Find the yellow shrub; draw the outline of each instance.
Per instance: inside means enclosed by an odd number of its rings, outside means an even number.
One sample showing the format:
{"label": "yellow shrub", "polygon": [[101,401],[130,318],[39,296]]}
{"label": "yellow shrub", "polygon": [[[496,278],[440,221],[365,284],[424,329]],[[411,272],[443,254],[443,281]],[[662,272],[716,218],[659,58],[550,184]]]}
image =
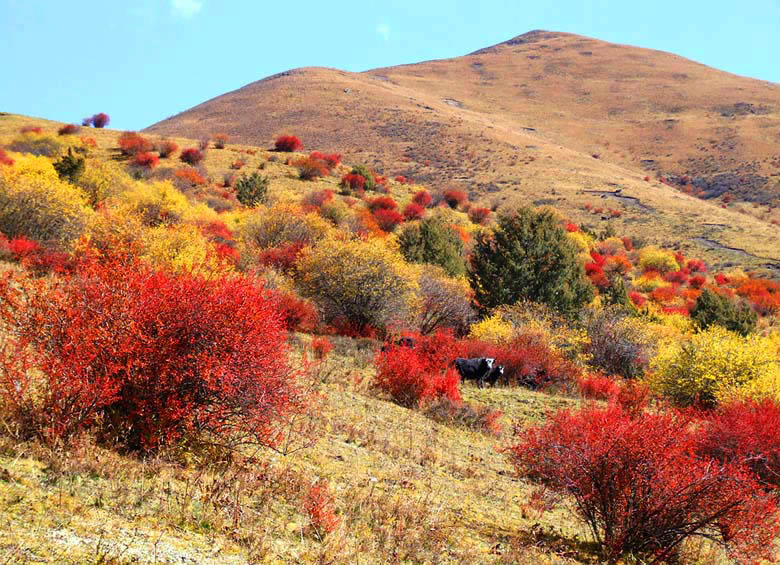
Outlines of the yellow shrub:
{"label": "yellow shrub", "polygon": [[213,272],[220,269],[229,268],[222,264],[215,253],[212,245],[194,225],[160,226],[146,230],[141,239],[144,245],[144,252],[143,257],[153,264],[176,272],[189,271]]}
{"label": "yellow shrub", "polygon": [[662,278],[643,275],[633,280],[632,284],[633,288],[641,292],[649,293],[657,288],[669,286],[672,283],[665,282]]}
{"label": "yellow shrub", "polygon": [[369,327],[381,328],[396,322],[404,322],[410,318],[415,300],[416,280],[413,272],[398,253],[375,240],[364,241],[360,240],[343,241],[329,238],[303,250],[297,262],[298,284],[304,295],[313,299],[318,303],[327,318],[332,321],[340,320],[349,323],[356,331]]}
{"label": "yellow shrub", "polygon": [[778,378],[778,362],[777,347],[774,339],[753,335],[742,337],[715,325],[705,331],[691,336],[688,340],[664,343],[652,363],[653,371],[651,384],[655,390],[681,405],[689,405],[699,401],[706,405],[712,405],[735,394],[737,390],[747,385],[762,387]]}
{"label": "yellow shrub", "polygon": [[248,243],[262,249],[273,248],[285,243],[296,243],[311,244],[324,238],[330,231],[331,227],[329,222],[315,213],[304,214],[299,206],[288,204],[277,204],[270,208],[258,207],[257,212],[248,217],[242,224],[239,235]]}
{"label": "yellow shrub", "polygon": [[136,214],[146,226],[192,222],[208,222],[218,219],[218,215],[204,203],[191,203],[184,194],[179,191],[169,181],[150,183],[136,182],[115,197],[118,212],[125,214]]}
{"label": "yellow shrub", "polygon": [[640,252],[639,265],[644,270],[652,269],[662,273],[679,270],[679,266],[672,251],[664,250],[654,246],[649,246],[644,248]]}
{"label": "yellow shrub", "polygon": [[497,313],[470,326],[469,338],[499,344],[507,343],[514,337],[514,328],[512,324],[504,319]]}
{"label": "yellow shrub", "polygon": [[593,246],[593,238],[587,234],[578,231],[576,232],[568,232],[567,236],[570,240],[576,244],[580,252],[585,254],[589,253]]}
{"label": "yellow shrub", "polygon": [[39,241],[54,241],[67,247],[83,233],[92,216],[92,211],[87,207],[83,193],[79,188],[60,180],[50,161],[44,158],[25,155],[18,157],[14,167],[0,167],[0,230],[8,237],[24,236]]}
{"label": "yellow shrub", "polygon": [[94,207],[132,185],[133,181],[121,167],[116,163],[92,159],[88,159],[84,171],[76,182],[85,192],[90,205]]}

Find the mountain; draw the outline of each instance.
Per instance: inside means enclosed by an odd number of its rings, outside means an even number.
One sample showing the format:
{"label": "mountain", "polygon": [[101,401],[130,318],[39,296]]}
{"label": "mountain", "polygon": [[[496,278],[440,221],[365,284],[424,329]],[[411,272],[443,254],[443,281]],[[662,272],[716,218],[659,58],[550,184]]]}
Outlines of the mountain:
{"label": "mountain", "polygon": [[[307,148],[342,152],[350,163],[362,161],[387,175],[403,175],[435,188],[461,188],[493,205],[515,201],[553,205],[574,219],[601,224],[609,218],[622,225],[617,229],[664,244],[696,245],[716,250],[726,262],[752,256],[760,263],[780,261],[777,245],[780,196],[780,85],[730,74],[668,53],[607,42],[565,33],[534,31],[464,56],[355,73],[325,68],[302,68],[274,75],[208,101],[147,128],[153,134],[198,137],[226,131],[236,142],[268,146],[277,134],[294,133],[303,139]],[[612,209],[620,213],[619,219],[606,212]]]}

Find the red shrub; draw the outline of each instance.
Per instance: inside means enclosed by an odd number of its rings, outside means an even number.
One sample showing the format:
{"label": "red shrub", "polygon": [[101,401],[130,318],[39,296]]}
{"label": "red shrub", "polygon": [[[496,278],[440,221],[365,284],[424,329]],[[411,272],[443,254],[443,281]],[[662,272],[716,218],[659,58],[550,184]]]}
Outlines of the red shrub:
{"label": "red shrub", "polygon": [[551,349],[537,338],[530,336],[519,336],[510,344],[504,347],[496,348],[495,353],[496,363],[504,366],[505,370],[503,379],[509,384],[525,386],[532,388],[559,387],[567,387],[574,384],[581,374],[581,370],[573,363],[565,358],[558,352]]}
{"label": "red shrub", "polygon": [[327,337],[317,337],[312,339],[311,348],[314,353],[315,358],[320,359],[324,359],[332,351],[333,345]]}
{"label": "red shrub", "polygon": [[373,213],[377,210],[393,210],[397,209],[397,204],[392,198],[385,196],[381,196],[370,199],[368,203],[368,207]]}
{"label": "red shrub", "polygon": [[630,237],[623,237],[622,239],[624,246],[624,248],[628,251],[632,251],[634,248],[633,242]]}
{"label": "red shrub", "polygon": [[584,209],[590,212],[593,208],[593,204],[591,203],[587,203],[583,205]]}
{"label": "red shrub", "polygon": [[180,155],[180,159],[181,161],[191,165],[195,165],[201,162],[204,158],[204,154],[199,149],[195,148],[187,148],[182,151]]}
{"label": "red shrub", "polygon": [[343,176],[339,185],[344,188],[348,188],[354,191],[363,191],[365,186],[365,178],[361,175],[349,173]]}
{"label": "red shrub", "polygon": [[689,285],[693,288],[698,289],[702,288],[706,281],[705,277],[701,275],[697,275],[689,278]]}
{"label": "red shrub", "polygon": [[239,170],[244,167],[246,163],[243,159],[239,159],[237,160],[232,162],[230,166],[230,168],[235,170]]}
{"label": "red shrub", "polygon": [[687,267],[690,272],[706,273],[708,269],[706,264],[703,260],[692,259],[687,262]]}
{"label": "red shrub", "polygon": [[169,157],[178,150],[178,145],[174,142],[169,140],[165,140],[160,142],[157,146],[157,150],[160,158],[167,158]]}
{"label": "red shrub", "polygon": [[400,184],[413,184],[413,180],[402,175],[398,175],[393,179]]}
{"label": "red shrub", "polygon": [[93,137],[87,137],[81,136],[80,140],[83,145],[87,147],[96,148],[98,147],[97,142]]}
{"label": "red shrub", "polygon": [[9,156],[7,154],[3,149],[0,149],[0,165],[12,166],[14,164],[14,160]]}
{"label": "red shrub", "polygon": [[680,544],[689,537],[704,536],[725,546],[731,553],[750,558],[771,557],[778,527],[774,500],[764,494],[747,469],[737,464],[722,464],[693,455],[697,441],[686,419],[674,413],[632,413],[613,406],[608,409],[587,408],[578,412],[560,411],[544,424],[530,427],[518,434],[519,442],[508,451],[519,474],[541,483],[557,493],[575,498],[574,510],[589,528],[608,562],[614,562],[628,555],[664,562],[676,560]]}
{"label": "red shrub", "polygon": [[298,169],[299,177],[303,180],[313,180],[316,178],[325,177],[331,172],[324,161],[310,157],[302,157],[292,162],[292,166]]}
{"label": "red shrub", "polygon": [[642,294],[637,291],[632,291],[628,294],[630,299],[635,306],[640,307],[644,306],[646,302],[646,298]]}
{"label": "red shrub", "polygon": [[36,126],[28,125],[29,126],[24,126],[20,129],[20,133],[25,134],[31,134],[29,133],[38,134],[42,134],[43,130],[40,126]]}
{"label": "red shrub", "polygon": [[96,128],[104,128],[110,121],[110,117],[106,114],[101,112],[96,114],[91,117],[90,121],[92,126]]}
{"label": "red shrub", "polygon": [[292,152],[297,151],[303,147],[302,143],[298,137],[289,135],[285,135],[278,137],[275,141],[275,150],[279,152]]}
{"label": "red shrub", "polygon": [[403,214],[405,219],[409,221],[420,219],[425,215],[425,209],[421,206],[411,201],[404,209]]}
{"label": "red shrub", "polygon": [[760,401],[733,402],[719,407],[715,412],[705,415],[702,434],[698,449],[699,453],[715,458],[723,462],[743,462],[752,470],[767,487],[773,490],[780,487],[780,404],[770,399]]}
{"label": "red shrub", "polygon": [[621,217],[623,212],[617,209],[610,209],[609,212],[610,217],[615,218]]}
{"label": "red shrub", "polygon": [[416,337],[415,347],[390,346],[384,351],[377,354],[375,361],[377,371],[375,386],[390,395],[396,403],[408,407],[419,407],[433,400],[444,398],[460,405],[461,399],[458,388],[459,377],[452,364],[454,349],[454,339],[450,333],[437,332],[433,335]]}
{"label": "red shrub", "polygon": [[147,152],[137,153],[133,160],[133,164],[139,166],[144,167],[148,169],[152,169],[157,166],[159,161],[159,157],[153,153]]}
{"label": "red shrub", "polygon": [[121,134],[118,140],[118,144],[120,149],[124,155],[134,155],[138,153],[147,152],[151,151],[154,146],[153,142],[136,132],[126,131]]}
{"label": "red shrub", "polygon": [[469,219],[476,224],[485,224],[489,219],[492,211],[488,208],[482,207],[477,208],[470,208],[468,212]]}
{"label": "red shrub", "polygon": [[328,483],[325,479],[318,481],[309,488],[304,498],[303,506],[303,510],[319,537],[323,537],[327,534],[332,533],[336,528],[340,521],[335,512],[333,498],[329,491]]}
{"label": "red shrub", "polygon": [[58,129],[58,135],[62,136],[63,135],[74,135],[80,131],[80,127],[75,124],[66,124]]}
{"label": "red shrub", "polygon": [[289,271],[294,269],[299,255],[304,245],[302,242],[288,242],[277,247],[271,248],[261,251],[258,258],[260,263],[266,266],[275,268],[284,271]]}
{"label": "red shrub", "polygon": [[304,198],[303,204],[305,205],[312,206],[317,208],[321,208],[325,204],[332,201],[334,197],[333,191],[329,189],[325,189],[313,192],[308,195]]}
{"label": "red shrub", "polygon": [[645,176],[644,179],[644,181],[649,182],[650,180],[650,176]]}
{"label": "red shrub", "polygon": [[443,193],[443,198],[446,203],[452,208],[456,208],[466,202],[468,198],[467,194],[463,191],[454,189],[450,189]]}
{"label": "red shrub", "polygon": [[591,251],[590,254],[594,264],[600,267],[604,266],[606,261],[606,257],[602,255],[595,251]]}
{"label": "red shrub", "polygon": [[18,260],[24,259],[26,257],[40,252],[42,248],[38,243],[22,236],[13,239],[9,241],[8,245],[11,252],[16,258]]}
{"label": "red shrub", "polygon": [[565,228],[567,232],[572,233],[579,232],[580,230],[579,226],[573,223],[569,222],[565,223]]}
{"label": "red shrub", "polygon": [[219,133],[214,135],[214,144],[215,148],[220,149],[224,149],[225,146],[229,138],[228,134],[223,133]]}
{"label": "red shrub", "polygon": [[178,179],[192,186],[202,186],[207,184],[207,180],[194,169],[186,168],[175,170],[174,176]]}
{"label": "red shrub", "polygon": [[721,273],[717,273],[713,276],[715,280],[718,285],[725,285],[729,283],[729,279],[724,275]]}
{"label": "red shrub", "polygon": [[415,204],[425,207],[429,206],[432,202],[433,198],[427,190],[422,189],[415,194],[412,200]]}
{"label": "red shrub", "polygon": [[395,230],[397,226],[403,222],[404,218],[402,215],[395,210],[381,208],[374,211],[373,215],[380,229],[386,232],[391,232]]}
{"label": "red shrub", "polygon": [[310,158],[318,160],[323,162],[327,165],[328,169],[332,169],[339,165],[342,158],[341,154],[336,153],[328,154],[323,153],[318,151],[314,151],[310,154]]}
{"label": "red shrub", "polygon": [[657,303],[662,304],[672,301],[677,297],[677,289],[673,284],[672,286],[660,287],[653,290],[649,295],[650,299]]}
{"label": "red shrub", "polygon": [[73,276],[46,281],[7,276],[0,281],[3,319],[16,334],[6,353],[17,361],[0,372],[0,391],[6,404],[16,409],[16,423],[30,435],[65,438],[81,429],[97,426],[100,436],[133,449],[149,449],[202,431],[218,435],[222,441],[275,442],[274,419],[288,411],[295,395],[286,358],[285,334],[274,306],[266,292],[240,277],[212,277],[156,272],[128,254],[112,254],[108,256],[81,259]]}
{"label": "red shrub", "polygon": [[319,317],[315,306],[308,300],[299,298],[295,294],[286,292],[277,292],[272,296],[285,328],[289,331],[310,332],[315,329],[319,321]]}
{"label": "red shrub", "polygon": [[608,400],[616,396],[620,389],[620,385],[612,378],[598,374],[591,374],[581,377],[577,382],[577,386],[580,393],[584,398],[602,400]]}
{"label": "red shrub", "polygon": [[678,284],[683,284],[688,281],[689,273],[686,269],[682,269],[682,270],[670,272],[665,273],[662,278],[666,281]]}

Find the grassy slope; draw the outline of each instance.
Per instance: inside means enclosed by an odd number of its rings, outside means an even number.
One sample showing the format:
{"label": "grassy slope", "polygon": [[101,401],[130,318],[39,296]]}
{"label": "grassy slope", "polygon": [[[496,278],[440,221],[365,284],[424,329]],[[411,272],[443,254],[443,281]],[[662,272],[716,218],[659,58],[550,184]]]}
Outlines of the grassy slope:
{"label": "grassy slope", "polygon": [[[526,503],[532,487],[513,478],[505,457],[497,450],[509,440],[442,425],[374,396],[365,385],[370,369],[361,367],[368,357],[344,339],[340,353],[319,370],[323,381],[317,386],[324,396],[316,426],[319,441],[312,447],[284,457],[266,452],[258,454],[259,463],[237,477],[230,471],[188,469],[158,461],[142,462],[92,447],[89,443],[69,453],[49,453],[36,446],[5,445],[0,458],[0,559],[19,560],[44,558],[61,563],[99,562],[101,554],[118,562],[165,560],[205,563],[244,563],[247,559],[289,563],[319,561],[345,563],[428,562],[497,563],[520,559],[519,539],[532,540],[532,527],[553,528],[565,538],[553,544],[570,557],[542,556],[545,550],[521,550],[541,562],[562,563],[593,560],[579,549],[574,536],[583,534],[559,509],[541,519]],[[466,386],[465,397],[503,410],[505,424],[537,420],[545,412],[575,401],[521,390],[479,390]],[[327,478],[342,520],[338,529],[321,542],[315,533],[303,530],[307,520],[300,511],[302,491],[316,477]]]}
{"label": "grassy slope", "polygon": [[[283,130],[299,134],[310,148],[344,151],[349,161],[364,161],[392,175],[405,174],[435,187],[455,186],[469,190],[484,201],[552,203],[575,220],[595,227],[612,221],[618,232],[689,249],[692,256],[702,254],[714,263],[740,262],[755,266],[780,261],[776,243],[780,228],[769,223],[779,213],[765,206],[739,205],[723,210],[718,203],[690,197],[654,180],[657,173],[710,177],[729,171],[745,182],[736,182],[731,190],[743,198],[768,203],[780,195],[780,119],[780,85],[734,76],[667,53],[612,44],[569,34],[533,33],[469,56],[357,73],[318,68],[298,69],[245,86],[150,127],[149,132],[203,135],[225,130],[242,142],[265,145]],[[623,211],[622,218],[610,221],[583,211],[586,202]],[[634,204],[584,192],[619,189],[647,207]],[[754,113],[726,115],[740,102],[751,103]],[[714,250],[697,237],[717,242]],[[767,181],[754,186],[751,174]],[[745,250],[756,257],[718,246]],[[642,160],[654,160],[650,171]]]}
{"label": "grassy slope", "polygon": [[[256,562],[390,563],[394,562],[467,563],[577,563],[598,561],[584,540],[586,534],[559,506],[543,517],[530,506],[531,484],[512,478],[511,469],[500,449],[509,443],[513,424],[537,421],[548,411],[576,404],[578,400],[521,390],[464,388],[464,398],[503,411],[504,436],[498,438],[439,423],[380,398],[370,388],[371,354],[349,340],[340,340],[332,360],[318,371],[317,389],[323,394],[313,423],[318,443],[286,457],[262,450],[255,461],[243,459],[243,466],[201,468],[198,454],[187,454],[188,465],[175,465],[168,459],[142,461],[93,447],[87,439],[78,450],[52,451],[33,445],[0,444],[0,562],[114,563],[135,562],[243,563]],[[337,530],[323,540],[306,528],[307,520],[301,510],[303,494],[315,478],[328,479],[342,523]],[[337,183],[335,176],[312,184],[295,179],[291,168],[270,162],[263,172],[272,178],[272,193],[297,195]],[[0,116],[0,137],[13,135],[22,125],[35,124],[53,132],[60,124],[16,116]],[[220,178],[238,154],[228,150],[209,150],[206,163],[211,177]],[[114,157],[117,132],[109,130],[83,130],[82,134],[96,137],[102,158]],[[251,169],[268,154],[247,157]],[[191,140],[179,138],[181,147],[194,145]],[[293,340],[298,345],[309,338],[302,336]]]}

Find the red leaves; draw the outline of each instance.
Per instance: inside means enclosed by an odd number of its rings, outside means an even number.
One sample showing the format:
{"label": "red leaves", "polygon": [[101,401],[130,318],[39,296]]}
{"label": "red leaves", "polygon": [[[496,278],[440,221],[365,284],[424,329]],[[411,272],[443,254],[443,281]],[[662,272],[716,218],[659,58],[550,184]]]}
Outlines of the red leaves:
{"label": "red leaves", "polygon": [[433,199],[429,192],[423,189],[417,192],[413,197],[412,201],[416,204],[423,207],[427,207],[431,204]]}
{"label": "red leaves", "polygon": [[133,160],[133,164],[137,166],[143,167],[151,170],[156,167],[159,161],[159,157],[153,153],[149,152],[145,152],[141,153],[137,153]]}
{"label": "red leaves", "polygon": [[454,189],[450,189],[445,191],[443,195],[444,201],[452,208],[456,208],[464,203],[468,200],[467,194],[463,191]]}
{"label": "red leaves", "polygon": [[124,155],[133,155],[140,153],[152,151],[154,145],[152,141],[135,132],[126,131],[121,134],[119,138],[118,143],[120,149]]}
{"label": "red leaves", "polygon": [[380,229],[386,232],[392,232],[399,224],[403,222],[404,218],[402,215],[395,210],[390,209],[380,208],[375,211],[373,215]]}
{"label": "red leaves", "polygon": [[371,211],[374,212],[377,210],[394,210],[397,208],[397,204],[392,198],[385,196],[380,196],[372,199],[368,202],[368,206]]}
{"label": "red leaves", "polygon": [[12,166],[14,164],[14,160],[9,156],[7,154],[3,149],[0,149],[0,165]]}
{"label": "red leaves", "polygon": [[99,113],[95,114],[90,118],[86,119],[83,125],[87,125],[91,124],[94,128],[104,128],[110,121],[110,117],[105,113]]}
{"label": "red leaves", "polygon": [[328,356],[332,349],[333,345],[327,337],[317,337],[312,339],[311,348],[314,353],[315,359],[323,359]]}
{"label": "red leaves", "polygon": [[693,455],[697,442],[687,419],[675,413],[636,413],[613,406],[607,409],[587,408],[576,412],[560,411],[545,423],[524,429],[517,444],[509,449],[509,455],[519,474],[537,481],[559,494],[568,494],[576,500],[575,511],[591,530],[606,558],[611,561],[630,554],[651,557],[663,561],[674,558],[679,544],[689,537],[704,535],[728,547],[732,553],[751,558],[770,556],[777,527],[775,502],[763,493],[749,472],[739,464],[722,464]]}
{"label": "red leaves", "polygon": [[292,165],[298,169],[299,177],[303,180],[312,180],[316,178],[327,176],[330,172],[330,169],[325,161],[311,157],[302,157],[293,161]]}
{"label": "red leaves", "polygon": [[490,217],[492,212],[489,208],[481,207],[475,208],[470,208],[468,212],[469,218],[473,223],[483,225],[487,222]]}
{"label": "red leaves", "polygon": [[278,137],[275,141],[275,150],[279,152],[292,152],[297,151],[303,147],[302,143],[298,137],[290,135],[283,135]]}
{"label": "red leaves", "polygon": [[418,204],[411,202],[404,209],[403,214],[405,219],[409,221],[421,219],[424,216],[425,212],[424,208]]}
{"label": "red leaves", "polygon": [[348,188],[354,191],[360,191],[364,190],[366,179],[361,175],[350,173],[343,176],[339,185],[344,188]]}
{"label": "red leaves", "polygon": [[187,148],[182,151],[180,157],[181,161],[191,165],[196,165],[205,158],[203,152],[196,148]]}
{"label": "red leaves", "polygon": [[166,140],[161,142],[157,145],[157,149],[160,158],[167,158],[169,157],[178,150],[178,146],[174,141]]}
{"label": "red leaves", "polygon": [[80,130],[79,126],[74,124],[66,124],[58,129],[58,135],[62,136],[63,135],[73,135],[79,132]]}
{"label": "red leaves", "polygon": [[[113,254],[101,258],[89,257],[78,263],[74,276],[40,282],[23,277],[2,279],[3,319],[17,334],[7,353],[21,362],[7,365],[0,377],[0,391],[30,435],[66,438],[81,429],[97,426],[98,434],[132,449],[146,450],[205,430],[221,436],[227,442],[237,439],[262,443],[274,443],[274,416],[285,414],[295,399],[286,358],[285,333],[273,300],[263,291],[240,277],[214,277],[206,279],[190,274],[174,275],[154,271],[127,255]],[[25,363],[36,367],[38,372],[23,371]]]}
{"label": "red leaves", "polygon": [[780,404],[770,399],[759,401],[752,400],[730,403],[718,408],[715,412],[705,415],[703,425],[703,432],[698,445],[698,452],[725,462],[745,463],[770,490],[780,488]]}
{"label": "red leaves", "polygon": [[327,165],[328,169],[332,169],[336,167],[341,161],[342,155],[337,153],[327,154],[318,151],[314,151],[310,153],[310,158],[318,160],[323,162]]}
{"label": "red leaves", "polygon": [[320,537],[332,532],[336,529],[340,521],[335,512],[333,498],[329,491],[328,482],[325,480],[320,480],[311,486],[306,493],[303,502],[303,510],[305,514],[309,519],[312,526]]}
{"label": "red leaves", "polygon": [[433,400],[444,398],[460,405],[461,400],[458,388],[459,377],[452,364],[453,346],[455,342],[451,334],[446,332],[437,332],[433,335],[416,337],[415,347],[389,346],[386,351],[378,353],[375,362],[377,369],[375,386],[390,395],[396,403],[408,407],[420,407]]}

